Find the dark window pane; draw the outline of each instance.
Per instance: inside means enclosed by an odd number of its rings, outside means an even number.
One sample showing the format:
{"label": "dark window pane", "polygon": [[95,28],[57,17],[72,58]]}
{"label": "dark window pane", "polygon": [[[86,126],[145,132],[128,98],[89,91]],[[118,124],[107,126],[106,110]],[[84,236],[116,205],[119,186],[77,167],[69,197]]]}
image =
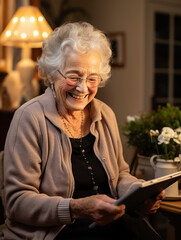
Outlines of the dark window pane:
{"label": "dark window pane", "polygon": [[166,108],[166,106],[168,102],[169,101],[161,102],[160,102],[156,99],[155,98],[153,105],[153,110],[157,110],[158,108],[158,106],[165,106]]}
{"label": "dark window pane", "polygon": [[154,36],[158,39],[169,39],[169,15],[167,14],[160,13],[156,13],[155,16],[155,32],[156,36]]}
{"label": "dark window pane", "polygon": [[155,44],[155,67],[158,68],[168,68],[169,62],[169,46],[166,44],[157,44],[159,43]]}
{"label": "dark window pane", "polygon": [[175,20],[174,23],[175,25],[174,38],[176,41],[181,41],[181,16],[175,16]]}
{"label": "dark window pane", "polygon": [[176,46],[178,45],[174,46],[174,68],[177,69],[181,69],[181,46]]}
{"label": "dark window pane", "polygon": [[155,74],[155,97],[158,98],[168,97],[168,74]]}
{"label": "dark window pane", "polygon": [[181,98],[181,75],[177,74],[175,74],[174,77],[174,98]]}
{"label": "dark window pane", "polygon": [[176,106],[180,108],[181,110],[181,102],[179,102],[175,101],[174,104],[174,106]]}

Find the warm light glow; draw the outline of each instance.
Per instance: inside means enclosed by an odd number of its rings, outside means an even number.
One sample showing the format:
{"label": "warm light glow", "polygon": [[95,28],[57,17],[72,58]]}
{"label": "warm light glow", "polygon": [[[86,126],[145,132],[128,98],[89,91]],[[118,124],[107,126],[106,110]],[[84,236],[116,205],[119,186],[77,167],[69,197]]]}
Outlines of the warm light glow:
{"label": "warm light glow", "polygon": [[6,31],[6,35],[7,37],[11,36],[11,31],[7,30],[9,31]]}
{"label": "warm light glow", "polygon": [[43,32],[42,35],[43,38],[47,38],[48,37],[48,33],[47,32]]}
{"label": "warm light glow", "polygon": [[14,32],[15,37],[16,36],[17,36],[19,32],[16,30]]}
{"label": "warm light glow", "polygon": [[12,19],[1,34],[0,37],[0,44],[7,46],[11,46],[24,47],[25,45],[29,47],[30,48],[41,48],[42,44],[42,40],[43,42],[49,35],[52,31],[51,27],[48,24],[46,20],[41,13],[37,7],[31,6],[21,6],[23,7],[19,7],[12,18]]}
{"label": "warm light glow", "polygon": [[13,23],[19,22],[18,21],[18,17],[14,17],[13,19]]}
{"label": "warm light glow", "polygon": [[33,16],[31,17],[30,18],[30,22],[35,22],[35,18]]}
{"label": "warm light glow", "polygon": [[22,33],[21,36],[22,39],[25,39],[27,37],[26,33]]}
{"label": "warm light glow", "polygon": [[36,38],[39,34],[39,33],[36,29],[34,32],[33,30],[33,34]]}
{"label": "warm light glow", "polygon": [[21,22],[25,22],[25,17],[21,17],[20,20]]}
{"label": "warm light glow", "polygon": [[39,22],[42,22],[43,21],[43,17],[41,15],[38,19]]}

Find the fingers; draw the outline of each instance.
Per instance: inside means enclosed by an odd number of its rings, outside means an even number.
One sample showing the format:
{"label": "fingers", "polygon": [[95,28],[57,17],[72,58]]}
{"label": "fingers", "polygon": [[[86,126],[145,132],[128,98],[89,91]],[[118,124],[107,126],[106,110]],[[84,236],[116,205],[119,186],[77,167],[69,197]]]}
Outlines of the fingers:
{"label": "fingers", "polygon": [[160,207],[162,196],[162,195],[159,197],[158,198],[160,200],[156,200],[157,198],[147,199],[143,204],[139,206],[137,210],[142,214],[144,215],[147,214],[145,215],[150,214],[158,212],[157,211]]}
{"label": "fingers", "polygon": [[117,219],[122,216],[125,212],[125,205],[115,206],[112,203],[116,200],[112,199],[108,199],[107,196],[103,195],[105,196],[99,197],[97,198],[102,201],[97,201],[95,206],[95,210],[91,216],[94,221],[99,225],[105,225]]}
{"label": "fingers", "polygon": [[161,192],[156,197],[156,199],[152,199],[146,200],[148,201],[144,204],[147,204],[147,214],[156,213],[157,211],[160,207],[161,202],[166,196],[166,192],[164,190]]}
{"label": "fingers", "polygon": [[157,211],[160,207],[160,205],[161,201],[157,201],[157,203],[156,201],[150,209],[148,209],[147,214],[150,214],[158,212]]}
{"label": "fingers", "polygon": [[112,222],[116,220],[122,216],[125,212],[125,205],[120,205],[119,207],[117,206],[110,205],[110,206],[109,210],[108,208],[100,211],[98,210],[96,214],[93,216],[94,220],[97,224],[102,226]]}
{"label": "fingers", "polygon": [[117,219],[122,216],[125,212],[125,205],[115,206],[112,204],[116,201],[115,200],[105,195],[96,195],[92,196],[79,199],[72,199],[70,202],[70,209],[72,218],[77,219],[90,219],[100,225],[104,225],[109,223]]}
{"label": "fingers", "polygon": [[166,193],[164,189],[162,192],[159,192],[161,193],[156,196],[156,200],[162,200],[166,197]]}
{"label": "fingers", "polygon": [[94,197],[108,203],[113,204],[116,200],[104,194],[98,194],[91,197]]}

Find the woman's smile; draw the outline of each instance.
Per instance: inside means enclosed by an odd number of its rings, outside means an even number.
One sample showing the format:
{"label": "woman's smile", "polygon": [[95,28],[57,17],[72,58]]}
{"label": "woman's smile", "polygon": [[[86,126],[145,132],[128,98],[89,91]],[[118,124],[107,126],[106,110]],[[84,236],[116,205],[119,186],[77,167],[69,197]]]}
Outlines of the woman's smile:
{"label": "woman's smile", "polygon": [[79,94],[80,95],[69,92],[66,92],[68,93],[68,95],[77,100],[81,100],[86,98],[88,95],[88,94],[81,95]]}

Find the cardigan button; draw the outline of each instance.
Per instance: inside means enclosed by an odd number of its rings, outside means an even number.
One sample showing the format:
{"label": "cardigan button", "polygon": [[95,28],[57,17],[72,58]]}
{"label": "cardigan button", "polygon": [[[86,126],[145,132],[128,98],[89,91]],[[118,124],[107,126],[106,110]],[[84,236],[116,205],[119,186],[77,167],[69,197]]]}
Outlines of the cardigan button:
{"label": "cardigan button", "polygon": [[94,187],[93,185],[93,190],[96,191],[97,191],[99,187],[95,185]]}
{"label": "cardigan button", "polygon": [[106,161],[106,158],[102,158],[102,161]]}

